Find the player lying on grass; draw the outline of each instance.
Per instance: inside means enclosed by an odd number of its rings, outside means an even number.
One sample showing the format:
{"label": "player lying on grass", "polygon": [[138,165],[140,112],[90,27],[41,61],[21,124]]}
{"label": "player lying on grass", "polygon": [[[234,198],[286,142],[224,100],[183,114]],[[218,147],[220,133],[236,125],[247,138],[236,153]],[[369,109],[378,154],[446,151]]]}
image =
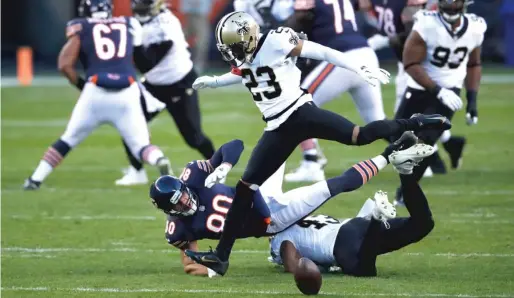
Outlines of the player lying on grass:
{"label": "player lying on grass", "polygon": [[[416,161],[409,161],[405,163],[399,163],[394,159],[399,157],[404,162],[402,151],[394,153],[390,156],[391,162],[400,174],[401,185],[404,196],[404,201],[410,216],[390,219],[386,222],[378,220],[381,216],[388,218],[394,217],[395,212],[381,213],[389,210],[387,194],[381,191],[376,192],[374,196],[374,202],[368,199],[359,213],[357,217],[340,221],[329,216],[321,215],[306,218],[284,231],[270,238],[271,254],[271,261],[278,264],[283,264],[286,271],[294,274],[298,261],[302,257],[306,257],[323,267],[339,266],[344,274],[358,276],[377,276],[376,262],[377,256],[394,251],[421,240],[429,234],[434,227],[434,223],[427,199],[417,181],[412,174]],[[422,149],[431,148],[422,156],[428,156],[434,152],[432,148],[427,145],[423,145]],[[410,148],[417,148],[418,144]]]}
{"label": "player lying on grass", "polygon": [[[166,238],[168,242],[183,251],[187,249],[197,251],[197,240],[206,239],[219,239],[224,226],[226,215],[235,195],[235,188],[215,183],[227,175],[232,166],[236,164],[243,150],[243,143],[239,140],[234,140],[223,145],[210,160],[200,160],[189,162],[180,177],[162,176],[150,186],[150,196],[154,205],[168,215],[166,225]],[[256,237],[273,235],[286,229],[313,212],[331,198],[341,193],[353,191],[361,186],[389,164],[389,158],[393,156],[396,167],[412,167],[412,163],[418,163],[425,157],[430,155],[432,147],[424,145],[415,145],[417,139],[412,132],[405,132],[400,139],[386,148],[380,155],[356,164],[341,175],[309,186],[302,187],[283,193],[281,189],[284,165],[254,194],[252,208],[245,216],[245,220],[238,230],[237,238]],[[214,271],[194,262],[182,253],[182,260],[185,272],[194,275],[215,275]],[[395,212],[393,206],[380,198],[375,203],[378,208],[387,208]],[[384,215],[376,218],[385,221]]]}

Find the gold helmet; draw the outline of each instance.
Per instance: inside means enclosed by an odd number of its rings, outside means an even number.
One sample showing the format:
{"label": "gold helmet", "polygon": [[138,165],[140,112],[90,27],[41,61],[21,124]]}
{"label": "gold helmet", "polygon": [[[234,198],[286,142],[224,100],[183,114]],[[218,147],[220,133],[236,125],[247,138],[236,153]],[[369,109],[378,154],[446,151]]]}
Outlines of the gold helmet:
{"label": "gold helmet", "polygon": [[134,15],[139,22],[144,23],[148,22],[154,17],[158,15],[166,6],[163,0],[132,0],[132,8]]}
{"label": "gold helmet", "polygon": [[252,16],[244,12],[233,12],[224,16],[218,23],[215,30],[217,47],[221,53],[224,60],[234,65],[238,64],[236,60],[242,63],[248,61],[252,62],[252,55],[256,49],[260,31],[260,27],[259,26]]}

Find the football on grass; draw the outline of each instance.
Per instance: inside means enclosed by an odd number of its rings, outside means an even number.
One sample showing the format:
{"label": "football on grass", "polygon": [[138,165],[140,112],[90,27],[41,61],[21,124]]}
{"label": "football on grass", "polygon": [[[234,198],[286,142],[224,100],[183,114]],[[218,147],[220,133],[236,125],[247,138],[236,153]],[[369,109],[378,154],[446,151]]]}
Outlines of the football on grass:
{"label": "football on grass", "polygon": [[294,277],[296,284],[298,288],[303,294],[308,295],[314,295],[318,294],[321,288],[322,282],[322,277],[320,272],[317,266],[314,262],[309,259],[305,258],[300,258],[297,269],[295,272]]}

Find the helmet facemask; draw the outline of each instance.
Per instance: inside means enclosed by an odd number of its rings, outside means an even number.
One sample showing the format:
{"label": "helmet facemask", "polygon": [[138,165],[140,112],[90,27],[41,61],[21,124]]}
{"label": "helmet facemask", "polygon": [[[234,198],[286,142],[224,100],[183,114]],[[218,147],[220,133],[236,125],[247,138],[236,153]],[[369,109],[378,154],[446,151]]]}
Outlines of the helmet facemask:
{"label": "helmet facemask", "polygon": [[174,216],[190,216],[195,214],[198,208],[198,200],[196,195],[181,181],[177,178],[170,176],[162,176],[153,183],[150,189],[150,196],[154,205],[165,213]]}
{"label": "helmet facemask", "polygon": [[473,3],[473,1],[461,0],[439,0],[438,7],[440,13],[443,19],[450,24],[454,24],[459,21],[461,17],[465,12],[467,6]]}
{"label": "helmet facemask", "polygon": [[149,22],[153,18],[159,14],[161,9],[164,5],[162,0],[132,0],[132,8],[134,16],[139,22],[144,23]]}

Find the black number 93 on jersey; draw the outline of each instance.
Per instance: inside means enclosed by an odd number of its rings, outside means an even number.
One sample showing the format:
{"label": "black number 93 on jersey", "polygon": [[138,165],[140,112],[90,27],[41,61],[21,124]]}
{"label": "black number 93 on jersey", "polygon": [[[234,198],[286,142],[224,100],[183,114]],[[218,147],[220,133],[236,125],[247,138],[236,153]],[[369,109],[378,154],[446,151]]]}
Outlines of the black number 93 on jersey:
{"label": "black number 93 on jersey", "polygon": [[451,69],[455,69],[459,67],[462,62],[466,57],[468,53],[468,47],[462,47],[456,48],[453,52],[448,48],[437,46],[434,50],[432,57],[430,61],[431,64],[437,67],[445,67],[446,64]]}

